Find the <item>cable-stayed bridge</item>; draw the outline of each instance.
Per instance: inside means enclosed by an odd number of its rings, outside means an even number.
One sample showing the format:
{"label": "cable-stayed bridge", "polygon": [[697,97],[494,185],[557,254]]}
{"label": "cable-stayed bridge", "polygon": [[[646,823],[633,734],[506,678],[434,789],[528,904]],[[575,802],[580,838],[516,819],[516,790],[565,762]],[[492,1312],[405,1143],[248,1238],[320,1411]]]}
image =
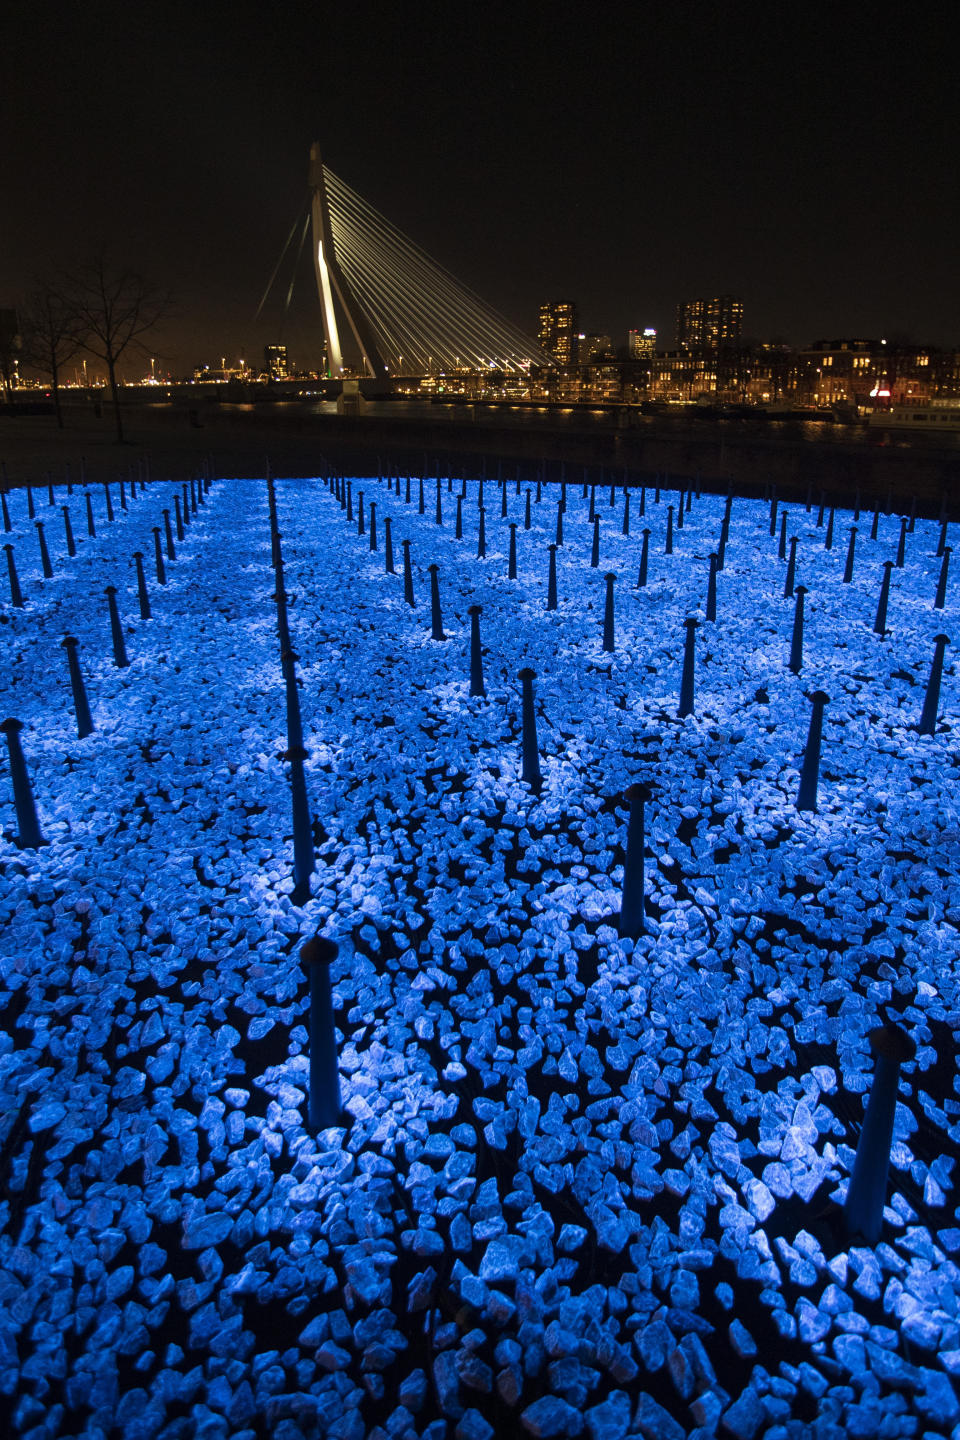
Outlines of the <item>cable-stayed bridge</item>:
{"label": "cable-stayed bridge", "polygon": [[462,371],[528,374],[531,367],[556,363],[536,342],[446,270],[321,162],[319,145],[311,146],[309,175],[310,211],[304,223],[301,245],[310,226],[315,275],[323,313],[330,375],[336,377],[345,371],[340,327],[346,324],[360,353],[366,373],[375,380]]}

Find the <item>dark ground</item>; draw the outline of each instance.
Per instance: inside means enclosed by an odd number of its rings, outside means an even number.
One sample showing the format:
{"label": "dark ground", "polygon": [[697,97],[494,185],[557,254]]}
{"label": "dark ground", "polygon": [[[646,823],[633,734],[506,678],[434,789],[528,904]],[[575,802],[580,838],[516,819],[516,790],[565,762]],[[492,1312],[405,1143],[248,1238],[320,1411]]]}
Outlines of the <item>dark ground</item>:
{"label": "dark ground", "polygon": [[308,405],[216,405],[208,402],[191,409],[182,404],[124,406],[125,443],[117,444],[110,406],[98,417],[89,405],[66,407],[64,429],[58,429],[54,415],[0,415],[0,456],[7,484],[59,482],[82,477],[98,482],[114,481],[147,464],[151,478],[183,480],[206,469],[213,475],[262,479],[269,464],[275,476],[310,476],[330,467],[359,474],[435,466],[442,473],[496,476],[499,465],[505,474],[560,479],[562,464],[570,481],[579,481],[585,468],[597,484],[631,475],[648,483],[661,476],[665,489],[698,478],[704,489],[760,497],[772,483],[784,503],[824,498],[828,504],[872,506],[937,516],[945,500],[951,519],[960,518],[960,436],[947,437],[955,446],[941,450],[892,436],[882,443],[875,434],[854,438],[839,428],[836,439],[809,439],[802,424],[772,427],[758,422],[645,418],[624,411],[624,423],[588,412],[559,421],[536,411],[507,419],[495,409],[418,410],[407,417],[370,408],[364,417],[315,414]]}

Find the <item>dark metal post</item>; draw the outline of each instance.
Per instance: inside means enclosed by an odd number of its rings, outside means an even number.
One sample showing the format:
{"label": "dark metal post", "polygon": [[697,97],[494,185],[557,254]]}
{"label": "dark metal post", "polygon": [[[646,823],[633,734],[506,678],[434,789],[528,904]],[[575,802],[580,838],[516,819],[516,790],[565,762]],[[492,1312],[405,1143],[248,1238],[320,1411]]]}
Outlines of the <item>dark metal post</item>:
{"label": "dark metal post", "polygon": [[106,587],[110,616],[112,639],[115,663],[118,668],[126,668],[130,663],[126,653],[122,625],[120,619],[116,598],[116,587],[112,585]]}
{"label": "dark metal post", "polygon": [[18,832],[15,842],[19,848],[37,848],[47,843],[40,830],[36,807],[20,739],[20,732],[25,728],[19,719],[8,717],[0,725],[0,730],[6,737]]}
{"label": "dark metal post", "polygon": [[644,528],[642,532],[642,544],[637,583],[635,588],[642,588],[647,585],[649,544],[649,540],[651,532],[649,528]]}
{"label": "dark metal post", "polygon": [[630,493],[629,489],[625,489],[624,494],[624,512],[622,526],[622,534],[629,537],[630,529]]}
{"label": "dark metal post", "polygon": [[290,763],[290,772],[294,861],[294,888],[291,894],[291,903],[300,906],[310,899],[310,877],[315,869],[315,858],[304,766],[307,755],[303,742],[296,671],[297,654],[285,647],[280,657],[285,683],[287,718],[288,747],[281,757]]}
{"label": "dark metal post", "polygon": [[424,484],[422,474],[419,478],[419,488],[418,513],[422,515],[425,513],[425,503]]}
{"label": "dark metal post", "polygon": [[699,624],[695,617],[687,617],[684,622],[686,631],[678,713],[678,719],[693,713],[694,705],[695,630]]}
{"label": "dark metal post", "polygon": [[796,807],[798,811],[817,811],[817,795],[824,707],[830,701],[828,696],[823,690],[817,690],[809,697],[813,707],[810,722],[807,741],[802,763]]}
{"label": "dark metal post", "polygon": [[11,603],[14,608],[24,608],[24,603],[22,592],[20,587],[15,563],[14,546],[7,542],[4,546],[6,552],[11,599]]}
{"label": "dark metal post", "polygon": [[435,522],[438,526],[442,524],[442,513],[441,484],[439,475],[436,480],[436,495]]}
{"label": "dark metal post", "polygon": [[76,554],[76,546],[73,535],[68,505],[65,504],[61,507],[64,519],[65,535],[68,557],[73,558]]}
{"label": "dark metal post", "polygon": [[508,579],[517,579],[517,559],[516,538],[517,522],[509,522],[510,533],[508,563]]}
{"label": "dark metal post", "polygon": [[771,538],[776,534],[778,502],[775,489],[770,502],[769,523],[769,532]]}
{"label": "dark metal post", "polygon": [[556,554],[557,546],[555,542],[548,545],[549,557],[548,584],[547,611],[557,610],[557,585]]}
{"label": "dark metal post", "polygon": [[782,560],[786,559],[787,551],[787,528],[788,512],[785,510],[781,512],[780,523],[780,533],[778,551],[778,558]]}
{"label": "dark metal post", "polygon": [[882,635],[886,634],[886,622],[891,576],[893,561],[887,560],[883,562],[884,572],[873,629],[875,633]]}
{"label": "dark metal post", "polygon": [[431,563],[428,567],[431,578],[431,638],[436,641],[442,641],[446,639],[442,625],[438,577],[439,566],[435,563]]}
{"label": "dark metal post", "polygon": [[533,681],[536,677],[536,673],[531,667],[525,667],[518,673],[522,686],[522,778],[538,794],[542,786],[542,776],[539,763],[533,688]]}
{"label": "dark metal post", "polygon": [[186,527],[191,523],[190,518],[190,508],[188,487],[186,482],[182,482],[182,502],[181,509],[183,526]]}
{"label": "dark metal post", "polygon": [[918,728],[920,733],[931,735],[935,734],[945,650],[950,638],[944,634],[940,634],[935,637],[935,649]]}
{"label": "dark metal post", "polygon": [[525,494],[524,527],[528,532],[531,527],[531,491],[527,488]]}
{"label": "dark metal post", "polygon": [[801,584],[795,587],[795,611],[793,625],[790,655],[788,667],[794,674],[799,674],[802,667],[803,653],[804,603],[807,587]]}
{"label": "dark metal post", "polygon": [[357,519],[358,529],[357,534],[361,536],[366,534],[364,502],[364,493],[361,489],[358,493],[358,510]]}
{"label": "dark metal post", "polygon": [[307,941],[300,949],[301,962],[309,977],[310,994],[309,1063],[309,1096],[308,1125],[313,1133],[342,1124],[330,967],[338,954],[338,946],[332,941],[319,935]]}
{"label": "dark metal post", "polygon": [[467,609],[471,619],[470,678],[470,696],[485,696],[485,691],[483,675],[479,619],[482,612],[482,607],[478,605],[472,605]]}
{"label": "dark metal post", "polygon": [[119,484],[120,504],[121,511],[127,512],[128,508],[125,481],[122,475],[118,477]]}
{"label": "dark metal post", "polygon": [[879,502],[874,511],[871,527],[870,538],[872,541],[876,541],[878,537],[878,532],[880,512]]}
{"label": "dark metal post", "polygon": [[709,559],[709,569],[705,617],[708,622],[716,622],[716,588],[717,566],[717,556],[715,552],[711,552]]}
{"label": "dark metal post", "polygon": [[11,533],[13,528],[9,510],[5,485],[0,491],[0,506],[2,506],[2,510],[5,533]]}
{"label": "dark metal post", "polygon": [[506,481],[504,478],[501,483],[501,519],[506,519],[507,515],[507,490]]}
{"label": "dark metal post", "polygon": [[559,546],[563,544],[563,520],[564,508],[562,500],[558,502],[556,526],[555,543]]}
{"label": "dark metal post", "polygon": [[942,552],[942,559],[934,604],[934,609],[944,609],[945,603],[950,557],[952,553],[952,547],[944,546]]}
{"label": "dark metal post", "polygon": [[44,522],[35,519],[35,524],[37,531],[42,567],[44,578],[48,579],[53,578],[53,571],[44,532]]}
{"label": "dark metal post", "polygon": [[151,610],[143,566],[143,552],[137,551],[133,556],[136,566],[137,574],[138,596],[141,619],[151,619]]}
{"label": "dark metal post", "polygon": [[[593,534],[591,555],[590,568],[598,568],[599,562],[599,529],[600,525],[599,516],[594,513],[593,520]],[[593,489],[590,494],[593,495]]]}
{"label": "dark metal post", "polygon": [[91,498],[88,490],[85,494],[88,536],[96,538],[96,531]]}
{"label": "dark metal post", "polygon": [[33,498],[32,487],[29,483],[26,487],[27,496],[28,516],[30,520],[35,520],[35,507]]}
{"label": "dark metal post", "polygon": [[377,550],[376,513],[376,501],[371,501],[369,507],[369,549],[372,552]]}
{"label": "dark metal post", "polygon": [[392,521],[391,517],[387,516],[384,519],[385,543],[385,572],[391,574],[395,573],[392,537],[391,531]]}
{"label": "dark metal post", "polygon": [[794,593],[794,587],[796,567],[796,560],[798,537],[795,535],[790,537],[790,546],[784,590],[784,598],[792,598]]}
{"label": "dark metal post", "polygon": [[935,554],[936,558],[940,558],[944,551],[946,545],[948,524],[946,517],[941,521],[937,547]]}
{"label": "dark metal post", "polygon": [[665,545],[665,553],[669,555],[673,553],[673,505],[667,506],[667,523]]}
{"label": "dark metal post", "polygon": [[176,555],[170,517],[170,510],[165,508],[162,512],[164,520],[164,524],[166,544],[166,556],[171,561],[175,561]]}
{"label": "dark metal post", "polygon": [[850,531],[845,568],[843,578],[843,583],[847,584],[852,582],[854,570],[855,549],[855,545],[857,533],[857,527],[853,526]]}
{"label": "dark metal post", "polygon": [[835,507],[832,505],[829,513],[824,545],[825,550],[832,550],[834,529],[835,511]]}
{"label": "dark metal post", "polygon": [[79,642],[76,636],[66,635],[61,643],[67,651],[68,665],[78,730],[78,738],[86,738],[94,729],[82,673],[76,651]]}
{"label": "dark metal post", "polygon": [[160,536],[160,527],[152,527],[152,531],[154,538],[156,575],[158,583],[162,585],[166,583],[165,569],[162,552]]}
{"label": "dark metal post", "polygon": [[645,859],[644,810],[645,802],[652,797],[648,785],[638,783],[630,786],[625,793],[630,809],[628,824],[622,900],[619,927],[621,937],[636,940],[645,932],[645,913],[644,906],[645,884]]}
{"label": "dark metal post", "polygon": [[478,539],[477,558],[485,558],[486,552],[485,525],[485,509],[481,506],[479,509],[479,518]]}
{"label": "dark metal post", "polygon": [[905,549],[908,520],[906,516],[902,516],[895,563],[895,568],[903,568],[905,560]]}
{"label": "dark metal post", "polygon": [[457,495],[457,503],[455,527],[455,539],[459,540],[462,539],[463,530],[462,519],[462,495]]}
{"label": "dark metal post", "polygon": [[403,539],[401,543],[404,551],[404,599],[411,607],[415,605],[411,562],[410,555],[410,539]]}
{"label": "dark metal post", "polygon": [[604,613],[602,649],[606,652],[611,652],[615,651],[614,626],[614,583],[616,576],[614,572],[607,572],[605,576],[605,584],[606,588]]}
{"label": "dark metal post", "polygon": [[354,518],[352,498],[352,481],[348,479],[346,483],[346,511],[348,523],[352,523]]}
{"label": "dark metal post", "polygon": [[845,1229],[850,1237],[861,1236],[871,1245],[876,1245],[881,1234],[901,1064],[914,1057],[916,1047],[911,1038],[897,1026],[885,1025],[872,1031],[869,1038],[875,1061],[874,1078],[856,1152],[853,1171],[844,1206]]}

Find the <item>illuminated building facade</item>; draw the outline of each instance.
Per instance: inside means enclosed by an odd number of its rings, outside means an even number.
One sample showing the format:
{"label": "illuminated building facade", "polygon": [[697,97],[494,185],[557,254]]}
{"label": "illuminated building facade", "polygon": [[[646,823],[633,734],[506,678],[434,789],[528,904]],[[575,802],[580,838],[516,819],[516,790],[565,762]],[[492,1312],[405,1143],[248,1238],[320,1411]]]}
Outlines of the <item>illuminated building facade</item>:
{"label": "illuminated building facade", "polygon": [[591,334],[578,334],[577,339],[575,357],[578,363],[582,365],[588,364],[595,360],[611,356],[613,352],[611,337],[607,335]]}
{"label": "illuminated building facade", "polygon": [[538,332],[537,336],[540,347],[555,358],[560,366],[572,365],[576,358],[577,314],[576,305],[571,301],[553,301],[541,304],[539,311]]}
{"label": "illuminated building facade", "polygon": [[274,378],[285,378],[289,373],[289,365],[288,354],[286,345],[278,344],[264,346],[264,368],[267,373]]}
{"label": "illuminated building facade", "polygon": [[650,358],[656,353],[656,345],[657,333],[655,328],[648,327],[642,330],[632,328],[628,333],[628,354],[630,358]]}
{"label": "illuminated building facade", "polygon": [[730,294],[682,302],[678,307],[678,348],[683,352],[714,351],[739,348],[742,336],[743,302]]}

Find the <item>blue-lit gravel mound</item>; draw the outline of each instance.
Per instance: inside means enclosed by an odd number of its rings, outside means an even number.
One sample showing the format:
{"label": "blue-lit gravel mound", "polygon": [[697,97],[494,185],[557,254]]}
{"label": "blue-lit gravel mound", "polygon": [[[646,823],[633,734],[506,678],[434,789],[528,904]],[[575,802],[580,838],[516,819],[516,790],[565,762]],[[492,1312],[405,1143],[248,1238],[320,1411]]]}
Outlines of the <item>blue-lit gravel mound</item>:
{"label": "blue-lit gravel mound", "polygon": [[[960,1125],[956,1062],[960,968],[957,681],[948,644],[935,734],[918,732],[937,634],[960,637],[956,584],[937,610],[939,523],[918,518],[892,575],[884,635],[873,629],[886,561],[898,558],[899,517],[860,515],[852,582],[842,582],[852,513],[837,512],[831,550],[815,507],[787,506],[806,606],[801,668],[788,669],[795,610],[766,503],[734,499],[714,623],[705,618],[709,553],[719,544],[724,497],[695,498],[678,528],[677,493],[631,492],[630,535],[623,535],[624,492],[596,489],[600,563],[590,566],[594,530],[580,486],[568,484],[555,611],[547,611],[548,542],[555,541],[559,486],[545,487],[524,529],[525,490],[485,483],[486,558],[477,559],[478,482],[467,483],[458,541],[454,487],[428,477],[421,515],[417,485],[351,481],[352,520],[323,480],[275,483],[317,866],[308,903],[294,906],[291,794],[266,484],[215,480],[167,557],[163,513],[183,491],[156,479],[107,520],[103,488],[92,496],[97,536],[89,537],[82,491],[33,492],[55,573],[46,580],[24,490],[7,496],[23,608],[4,587],[0,631],[0,711],[16,719],[45,846],[21,847],[6,744],[0,751],[0,1432],[25,1437],[464,1440],[585,1435],[589,1440],[960,1435],[960,1240],[954,1184]],[[874,1069],[869,1033],[896,1024],[917,1048],[901,1069],[882,1234],[875,1246],[848,1234],[843,1207]],[[307,986],[298,948],[319,931],[339,943],[332,973],[344,1126],[310,1133]],[[630,783],[646,782],[646,929],[636,942],[618,937]],[[827,692],[816,811],[795,807],[815,689]],[[542,790],[521,782],[520,668],[533,667]],[[96,729],[78,740],[63,637],[74,634]],[[696,614],[694,713],[678,720],[684,626]],[[486,696],[469,696],[470,606],[479,603]],[[114,664],[106,586],[115,584],[129,666]],[[605,572],[615,572],[615,650],[602,650]],[[429,563],[436,564],[445,641],[431,639]],[[153,619],[140,619],[133,551],[142,551]],[[415,606],[404,602],[402,539],[411,541]],[[385,517],[391,517],[397,574],[385,573]],[[637,589],[643,527],[649,527],[648,584]],[[67,558],[62,505],[69,503],[78,554]],[[516,522],[517,580],[508,579],[509,522]],[[153,526],[164,549],[166,584],[156,579]]]}

